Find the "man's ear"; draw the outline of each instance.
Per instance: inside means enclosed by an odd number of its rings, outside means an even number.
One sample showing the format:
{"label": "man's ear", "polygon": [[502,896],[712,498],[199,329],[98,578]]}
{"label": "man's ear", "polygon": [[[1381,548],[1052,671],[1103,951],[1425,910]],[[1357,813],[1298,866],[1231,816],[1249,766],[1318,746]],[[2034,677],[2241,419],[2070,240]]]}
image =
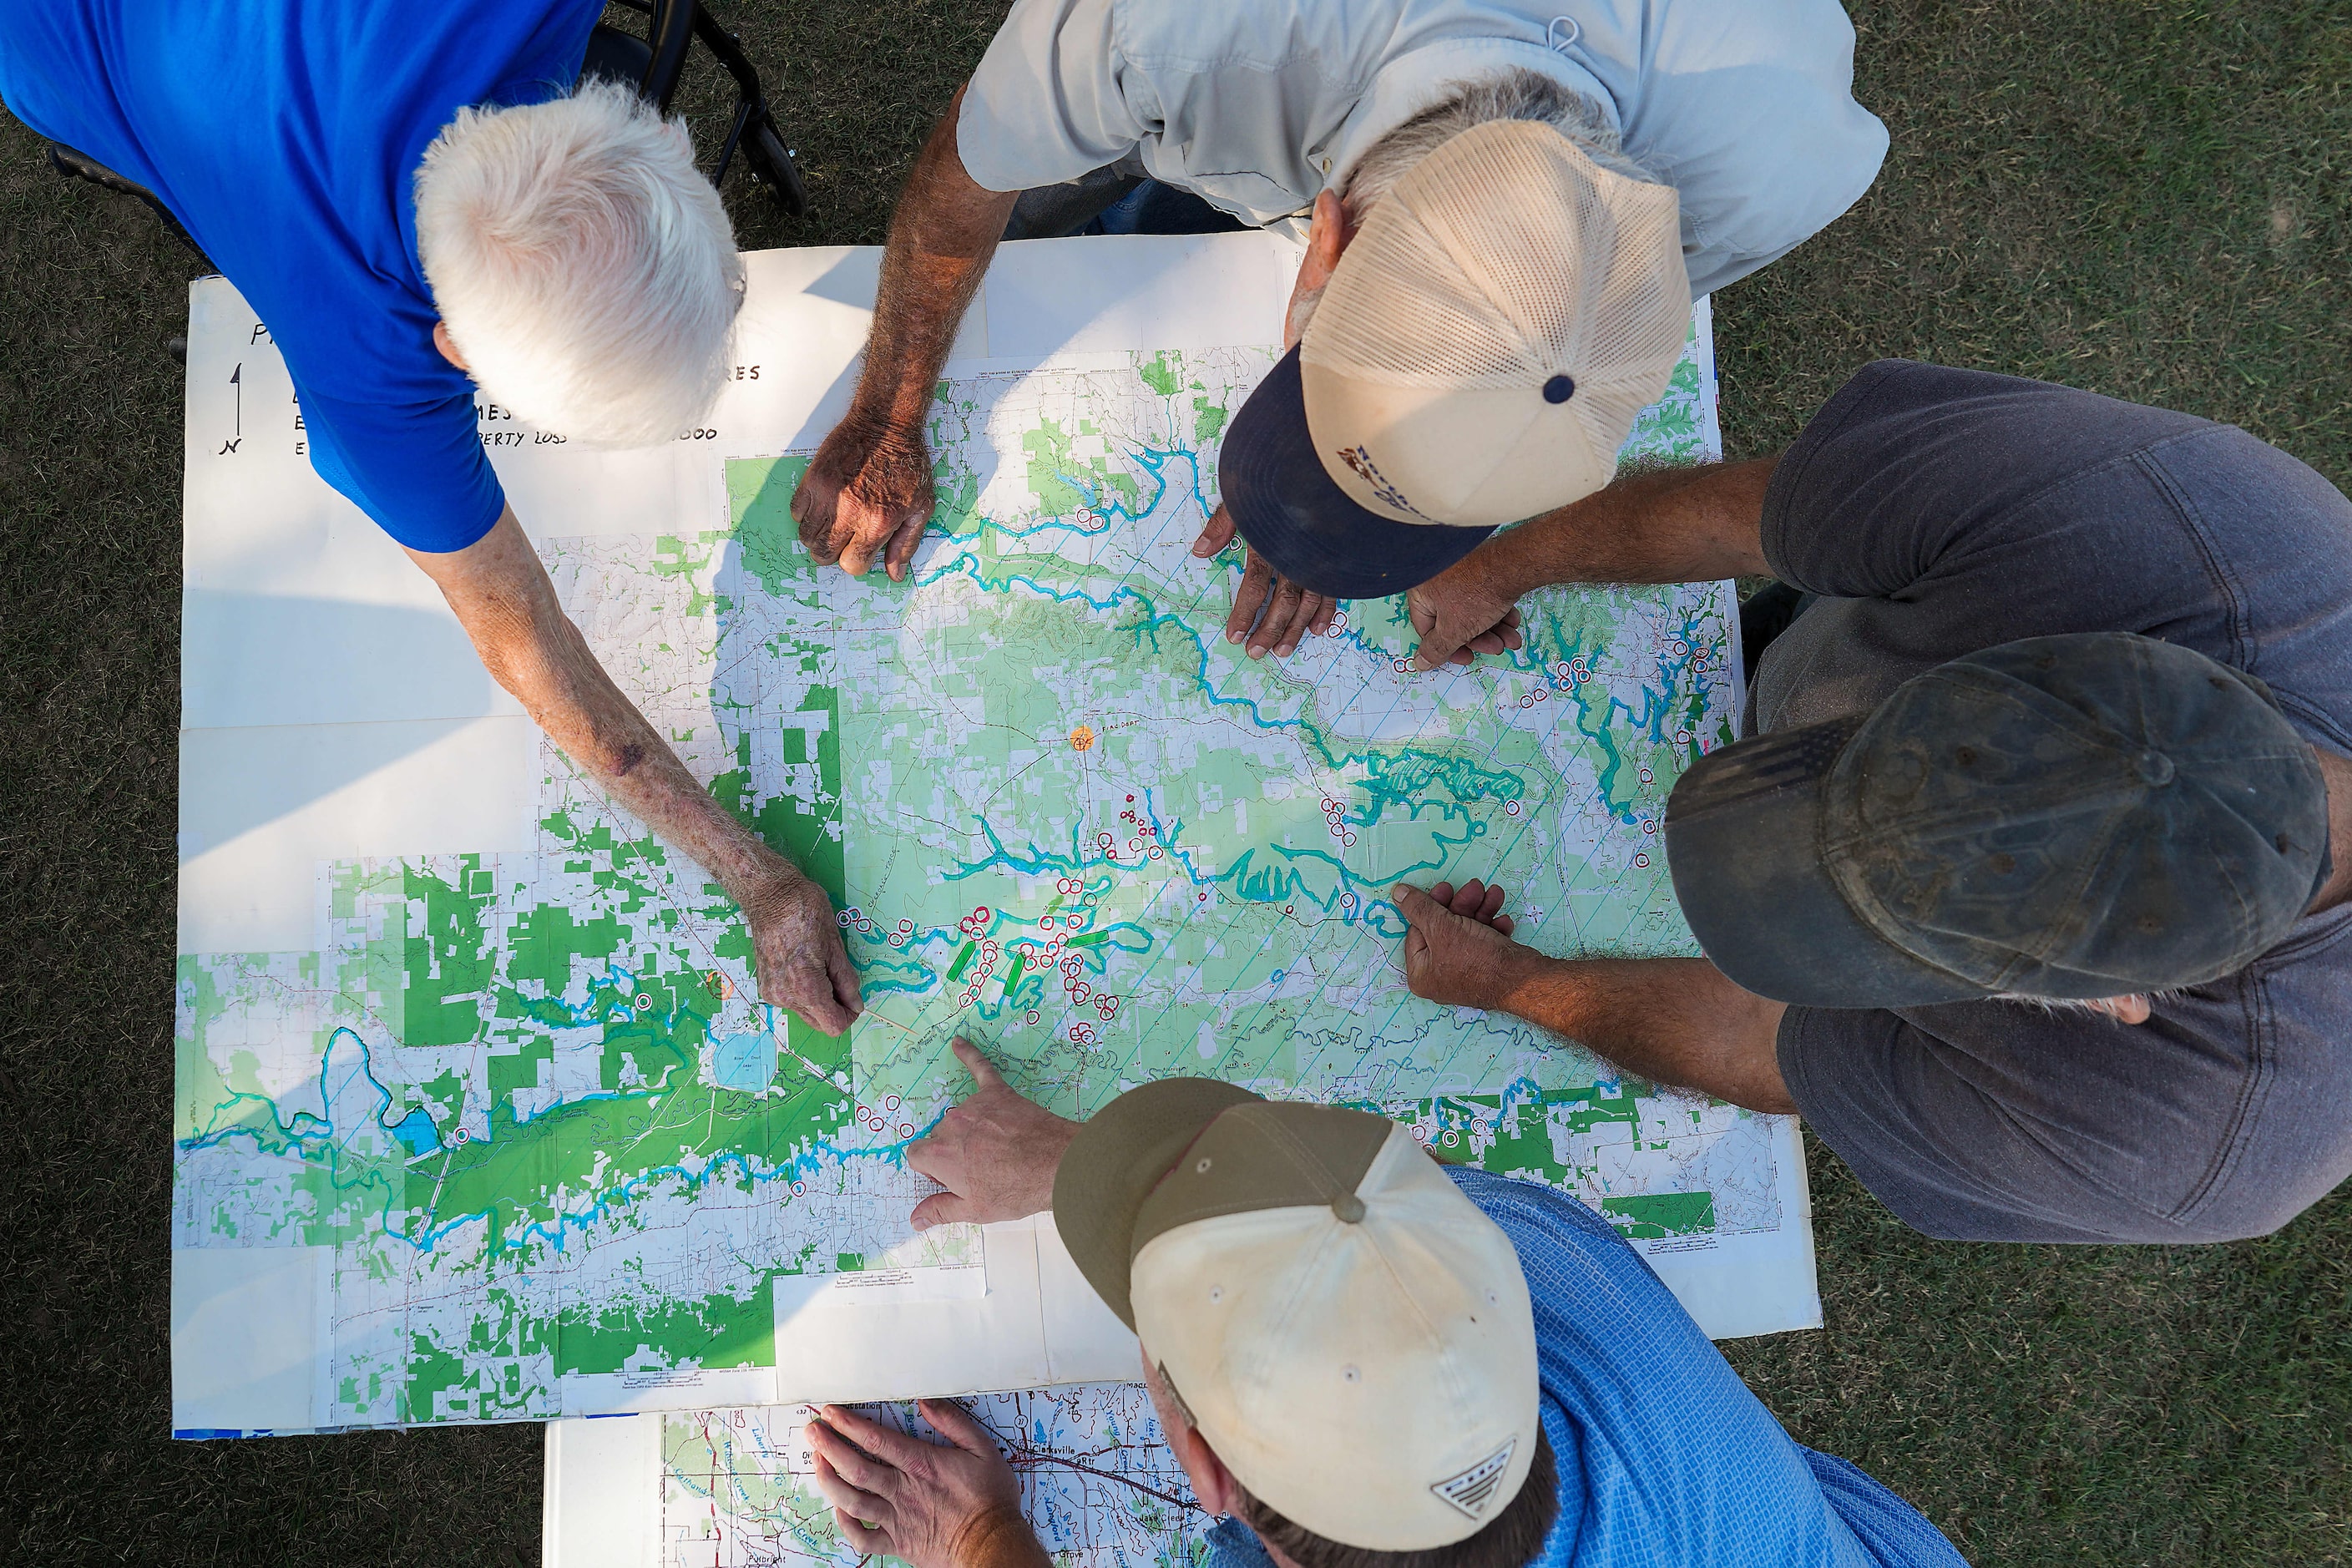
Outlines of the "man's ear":
{"label": "man's ear", "polygon": [[1203,1508],[1215,1516],[1227,1516],[1237,1511],[1242,1488],[1197,1428],[1186,1426],[1178,1440],[1177,1450]]}
{"label": "man's ear", "polygon": [[2151,1015],[2151,1006],[2145,994],[2126,994],[2093,1001],[2087,1005],[2093,1011],[2105,1014],[2121,1023],[2133,1026],[2145,1024]]}
{"label": "man's ear", "polygon": [[1311,213],[1307,254],[1303,258],[1285,315],[1285,350],[1297,346],[1354,231],[1347,222],[1345,208],[1337,195],[1328,189],[1318,195]]}
{"label": "man's ear", "polygon": [[1190,1413],[1163,1375],[1146,1347],[1141,1350],[1143,1381],[1161,1426],[1164,1438],[1184,1469],[1202,1507],[1213,1516],[1230,1515],[1238,1504],[1240,1489],[1237,1482],[1192,1422]]}
{"label": "man's ear", "polygon": [[1348,222],[1344,205],[1336,193],[1328,188],[1318,195],[1311,213],[1307,254],[1298,275],[1297,287],[1302,290],[1319,290],[1328,284],[1355,231]]}
{"label": "man's ear", "polygon": [[470,367],[455,342],[444,321],[436,320],[433,332],[433,341],[436,349],[447,362],[459,370],[470,374]]}

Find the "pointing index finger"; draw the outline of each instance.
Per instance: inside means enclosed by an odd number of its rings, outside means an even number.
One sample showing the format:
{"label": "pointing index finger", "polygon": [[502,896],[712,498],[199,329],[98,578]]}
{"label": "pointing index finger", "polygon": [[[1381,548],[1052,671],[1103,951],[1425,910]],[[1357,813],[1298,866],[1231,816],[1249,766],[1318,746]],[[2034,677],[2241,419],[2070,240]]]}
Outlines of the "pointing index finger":
{"label": "pointing index finger", "polygon": [[984,1053],[965,1037],[959,1036],[953,1040],[951,1047],[955,1055],[970,1073],[979,1087],[983,1089],[1003,1086],[1004,1079]]}

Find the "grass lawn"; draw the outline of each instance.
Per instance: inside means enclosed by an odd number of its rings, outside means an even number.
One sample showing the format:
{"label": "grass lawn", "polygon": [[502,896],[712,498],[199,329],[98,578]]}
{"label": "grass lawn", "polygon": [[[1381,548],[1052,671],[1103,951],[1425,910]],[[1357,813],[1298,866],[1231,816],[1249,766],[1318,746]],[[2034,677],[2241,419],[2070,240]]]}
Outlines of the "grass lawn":
{"label": "grass lawn", "polygon": [[[214,1444],[168,1441],[167,1305],[181,390],[164,340],[182,329],[192,259],[138,206],[49,175],[32,135],[0,123],[0,1278],[11,1372],[0,1381],[0,1559],[21,1563],[509,1563],[537,1560],[541,1435],[532,1426]],[[2352,5],[2177,0],[1858,0],[1860,97],[1890,123],[1895,148],[1876,188],[1838,226],[1716,301],[1728,440],[1742,454],[1785,443],[1839,380],[1867,359],[1894,354],[2041,376],[2239,423],[2352,486]],[[1829,1331],[1729,1346],[1733,1360],[1801,1439],[1861,1462],[1919,1504],[1979,1565],[2352,1563],[2352,1200],[2338,1194],[2267,1241],[2194,1250],[1945,1246],[1906,1233],[1818,1147],[1811,1164]],[[895,186],[932,118],[984,47],[1001,6],[927,0],[719,3],[771,75],[817,203],[809,220],[782,221],[750,190],[732,193],[745,247],[879,241]]]}

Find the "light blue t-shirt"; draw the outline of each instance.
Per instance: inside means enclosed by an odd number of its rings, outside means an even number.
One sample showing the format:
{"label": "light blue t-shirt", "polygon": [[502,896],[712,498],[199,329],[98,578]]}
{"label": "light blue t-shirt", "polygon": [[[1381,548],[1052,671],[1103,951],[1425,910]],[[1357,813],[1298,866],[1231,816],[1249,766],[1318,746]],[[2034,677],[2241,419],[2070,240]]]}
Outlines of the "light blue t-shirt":
{"label": "light blue t-shirt", "polygon": [[412,181],[426,146],[465,105],[541,102],[571,89],[603,0],[18,0],[0,6],[0,100],[36,132],[77,150],[154,192],[266,322],[293,376],[316,470],[405,546],[430,552],[463,549],[491,529],[505,503],[478,437],[472,384],[431,342],[437,313],[417,258]]}
{"label": "light blue t-shirt", "polygon": [[[1558,1519],[1532,1568],[1967,1568],[1958,1552],[1920,1513],[1854,1466],[1795,1444],[1644,1262],[1603,1219],[1564,1194],[1460,1168],[1449,1174],[1516,1247],[1533,1300],[1544,1424],[1559,1475]],[[1229,1519],[1209,1532],[1206,1568],[1266,1568],[1270,1559],[1251,1531]]]}

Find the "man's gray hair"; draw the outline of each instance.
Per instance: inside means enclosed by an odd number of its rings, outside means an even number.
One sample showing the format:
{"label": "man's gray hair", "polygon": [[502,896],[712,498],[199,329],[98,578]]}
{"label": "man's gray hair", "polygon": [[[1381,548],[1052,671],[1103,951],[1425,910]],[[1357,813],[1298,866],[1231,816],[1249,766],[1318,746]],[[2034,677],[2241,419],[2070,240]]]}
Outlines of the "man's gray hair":
{"label": "man's gray hair", "polygon": [[1664,184],[1622,150],[1619,133],[1599,104],[1547,76],[1526,68],[1515,68],[1455,85],[1444,98],[1391,130],[1373,143],[1347,172],[1340,195],[1350,226],[1360,225],[1373,205],[1391,192],[1423,158],[1458,133],[1494,121],[1528,121],[1552,124],[1603,169],[1645,184]]}
{"label": "man's gray hair", "polygon": [[730,224],[716,193],[697,170],[683,123],[667,123],[625,86],[591,79],[571,96],[534,106],[463,110],[428,148],[414,180],[420,257],[442,321],[482,389],[529,424],[593,446],[645,446],[673,438],[707,411],[727,371],[743,278]]}

